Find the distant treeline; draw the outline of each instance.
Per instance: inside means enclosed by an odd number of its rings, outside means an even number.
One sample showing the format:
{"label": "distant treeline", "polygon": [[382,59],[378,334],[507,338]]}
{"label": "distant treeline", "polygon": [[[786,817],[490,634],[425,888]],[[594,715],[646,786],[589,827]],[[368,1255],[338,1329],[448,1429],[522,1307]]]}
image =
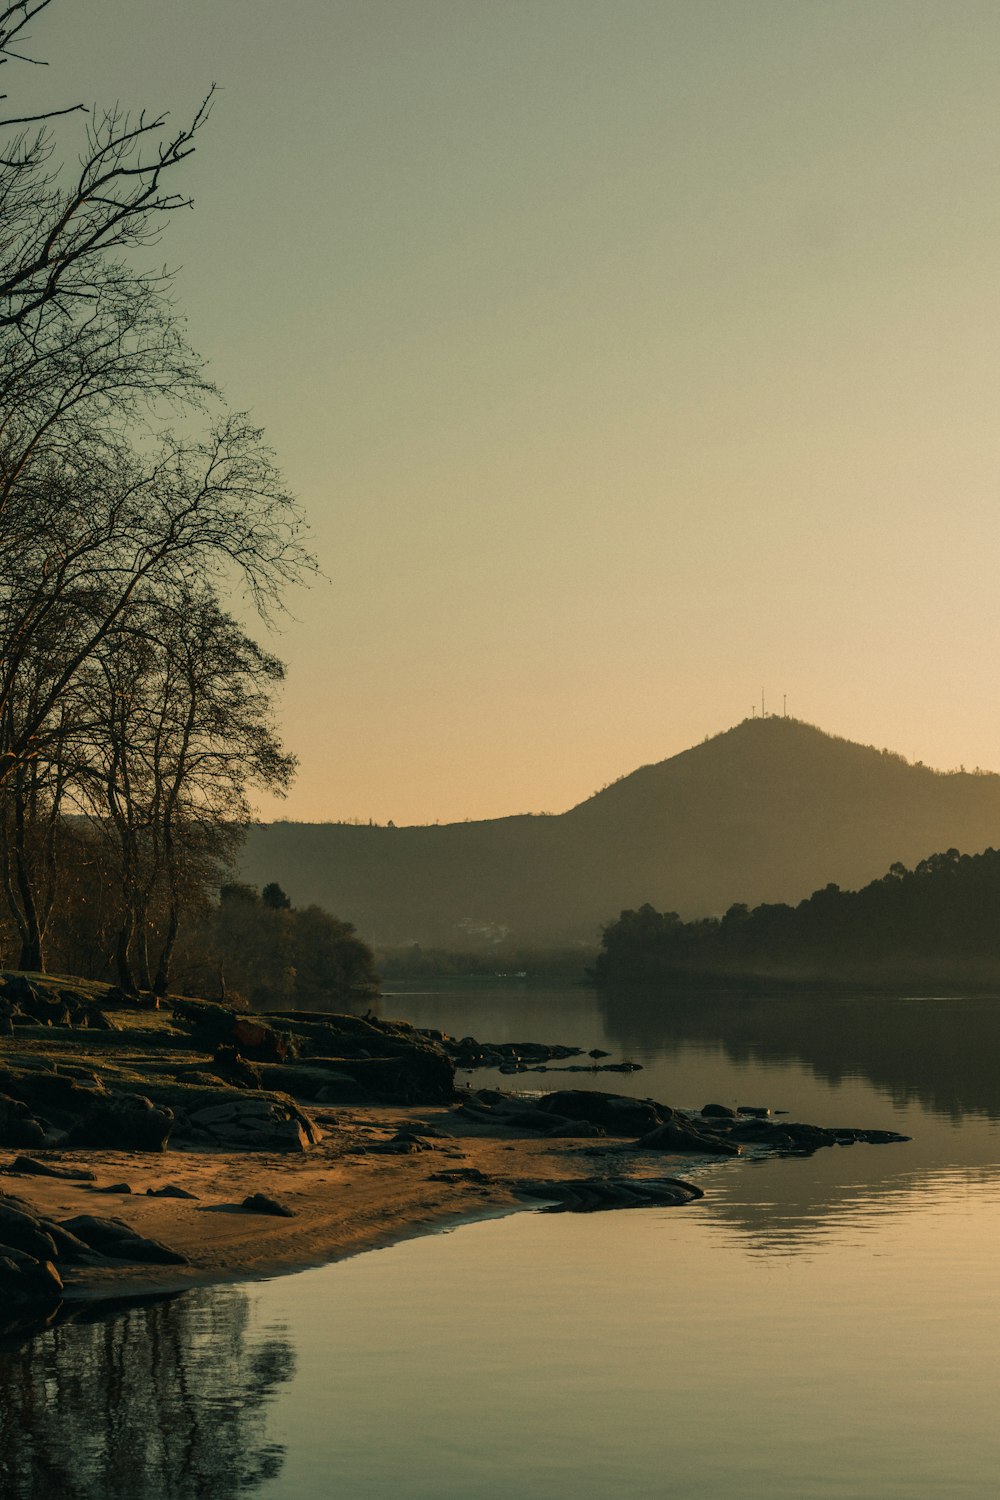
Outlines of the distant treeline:
{"label": "distant treeline", "polygon": [[[209,884],[219,870],[207,861],[186,888],[183,906],[184,920],[172,934],[171,992],[212,997],[258,1009],[328,1009],[353,996],[376,994],[379,984],[371,948],[359,938],[353,926],[313,904],[297,910],[277,882],[266,883],[262,890],[240,883]],[[67,845],[59,864],[60,877],[46,930],[46,954],[49,972],[121,984],[118,942],[121,918],[118,893],[101,860],[103,846],[79,823],[63,829]],[[146,942],[155,952],[171,919],[166,901],[151,901],[143,929],[136,934],[135,952],[143,957]],[[9,966],[17,965],[19,937],[16,927],[0,902],[0,957]]]}
{"label": "distant treeline", "polygon": [[578,947],[539,949],[500,947],[489,950],[452,950],[441,948],[424,948],[418,944],[376,949],[377,966],[382,979],[393,981],[428,980],[524,980],[528,982],[552,982],[580,979],[585,957],[584,950]]}
{"label": "distant treeline", "polygon": [[895,862],[885,876],[854,892],[829,884],[798,904],[732,905],[723,916],[683,922],[675,912],[660,913],[649,905],[626,911],[606,927],[592,976],[600,986],[644,984],[682,976],[825,978],[867,980],[924,976],[978,978],[1000,975],[1000,852],[991,848],[977,855],[965,855],[953,848],[920,861],[913,870]]}
{"label": "distant treeline", "polygon": [[218,902],[207,903],[194,921],[178,955],[178,975],[188,993],[211,994],[217,984],[228,1003],[245,1001],[252,1009],[328,1009],[339,1000],[379,991],[372,950],[358,937],[352,925],[313,905],[296,910],[279,885],[271,882],[258,894],[257,888],[241,884],[223,885]]}

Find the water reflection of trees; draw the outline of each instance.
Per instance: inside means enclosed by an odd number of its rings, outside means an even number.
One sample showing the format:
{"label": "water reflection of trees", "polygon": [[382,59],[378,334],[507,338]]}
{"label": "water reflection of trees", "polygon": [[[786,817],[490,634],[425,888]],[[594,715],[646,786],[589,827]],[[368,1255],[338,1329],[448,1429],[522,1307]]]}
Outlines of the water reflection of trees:
{"label": "water reflection of trees", "polygon": [[12,1353],[0,1355],[0,1492],[6,1500],[212,1500],[237,1500],[280,1471],[285,1450],[266,1440],[266,1408],[277,1387],[291,1377],[294,1361],[290,1345],[275,1329],[257,1333],[251,1325],[249,1298],[236,1288],[190,1293],[168,1302],[141,1305],[88,1321],[61,1321]]}
{"label": "water reflection of trees", "polygon": [[608,1034],[625,1053],[669,1054],[687,1042],[717,1044],[734,1063],[802,1063],[830,1084],[855,1076],[890,1090],[898,1102],[916,1101],[935,1112],[957,1119],[970,1112],[1000,1118],[1000,1075],[994,1063],[1000,1046],[1000,1000],[988,998],[945,999],[926,997],[866,996],[716,994],[666,991],[654,994],[604,992],[598,999]]}

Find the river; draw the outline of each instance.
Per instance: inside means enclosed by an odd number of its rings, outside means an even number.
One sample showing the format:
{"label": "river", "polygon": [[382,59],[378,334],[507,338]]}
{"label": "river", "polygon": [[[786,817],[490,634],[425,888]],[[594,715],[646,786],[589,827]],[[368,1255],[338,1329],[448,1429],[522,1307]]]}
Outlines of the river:
{"label": "river", "polygon": [[539,991],[524,987],[386,996],[380,1014],[487,1040],[537,1040],[600,1048],[643,1065],[633,1074],[476,1075],[471,1081],[529,1088],[597,1086],[697,1107],[711,1101],[787,1109],[792,1120],[893,1129],[913,1137],[907,1144],[826,1148],[812,1157],[716,1165],[696,1175],[707,1196],[690,1207],[578,1216],[518,1211],[270,1282],[195,1291],[157,1303],[95,1312],[0,1352],[0,1492],[6,1500],[329,1500],[487,1500],[627,1497],[681,1500],[871,1500],[943,1500],[992,1494],[1000,1461],[1000,1310],[996,1246],[1000,1241],[1000,1000],[933,997],[601,997],[582,989]]}

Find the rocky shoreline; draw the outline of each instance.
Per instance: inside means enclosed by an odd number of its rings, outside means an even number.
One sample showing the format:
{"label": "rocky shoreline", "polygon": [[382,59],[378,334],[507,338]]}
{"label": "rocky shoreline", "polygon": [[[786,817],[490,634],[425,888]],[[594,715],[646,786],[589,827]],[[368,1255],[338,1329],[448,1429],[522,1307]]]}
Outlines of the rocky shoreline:
{"label": "rocky shoreline", "polygon": [[[593,1089],[559,1089],[534,1097],[455,1084],[456,1067],[528,1071],[560,1070],[580,1049],[524,1043],[483,1044],[371,1018],[306,1012],[254,1017],[211,1002],[179,998],[149,1010],[103,987],[7,973],[0,978],[0,1149],[0,1234],[0,1330],[13,1334],[63,1316],[76,1298],[133,1295],[314,1264],[457,1220],[531,1204],[556,1213],[683,1205],[703,1196],[701,1188],[676,1174],[742,1155],[807,1154],[823,1147],[904,1139],[889,1132],[830,1130],[775,1118],[764,1108],[690,1110]],[[573,1071],[635,1071],[635,1064],[604,1064],[595,1048],[590,1063],[568,1064]]]}

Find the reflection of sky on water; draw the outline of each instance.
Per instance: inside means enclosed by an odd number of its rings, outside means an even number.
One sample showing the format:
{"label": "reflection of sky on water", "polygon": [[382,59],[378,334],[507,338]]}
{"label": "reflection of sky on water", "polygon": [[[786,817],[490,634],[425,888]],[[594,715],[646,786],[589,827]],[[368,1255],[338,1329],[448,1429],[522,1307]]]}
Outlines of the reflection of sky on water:
{"label": "reflection of sky on water", "polygon": [[987,1001],[789,1000],[773,1005],[614,1003],[577,989],[544,997],[532,992],[388,998],[382,1012],[488,1040],[543,1040],[629,1053],[647,1066],[640,1074],[473,1075],[472,1082],[534,1087],[597,1087],[697,1105],[713,1099],[784,1107],[803,1120],[902,1129],[914,1137],[904,1145],[825,1148],[809,1158],[727,1162],[696,1173],[706,1199],[683,1209],[577,1216],[518,1213],[267,1284],[195,1294],[93,1323],[50,1330],[30,1349],[0,1355],[0,1425],[10,1500],[242,1500],[367,1500],[485,1500],[631,1497],[730,1500],[763,1493],[784,1500],[943,1500],[991,1493],[1000,1452],[994,1417],[1000,1386],[995,1352],[1000,1336],[994,1247],[1000,1234],[995,1013]]}
{"label": "reflection of sky on water", "polygon": [[[264,1487],[261,1500],[320,1500],[328,1494],[430,1500],[635,1496],[695,1500],[745,1500],[760,1493],[788,1499],[931,1500],[991,1493],[997,1455],[994,1412],[1000,1386],[994,1351],[1000,1331],[991,1243],[1000,1227],[1000,1198],[994,1178],[932,1183],[928,1198],[906,1191],[825,1221],[822,1233],[789,1255],[780,1220],[752,1240],[716,1217],[710,1199],[690,1209],[558,1218],[524,1214],[410,1244],[260,1290],[261,1303],[297,1336],[301,1384],[278,1397],[273,1424],[290,1457],[279,1482]],[[322,1431],[303,1395],[322,1391]],[[761,1167],[762,1209],[774,1200]]]}

